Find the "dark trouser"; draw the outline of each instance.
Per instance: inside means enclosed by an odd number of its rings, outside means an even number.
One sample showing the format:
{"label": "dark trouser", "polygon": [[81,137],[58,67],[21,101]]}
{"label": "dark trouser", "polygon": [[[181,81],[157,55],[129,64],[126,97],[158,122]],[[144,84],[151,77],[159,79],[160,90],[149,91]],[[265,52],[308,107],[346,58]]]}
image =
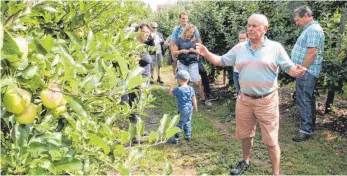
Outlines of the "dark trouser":
{"label": "dark trouser", "polygon": [[239,73],[237,72],[233,72],[233,81],[236,89],[236,93],[239,94],[240,90],[239,77]]}
{"label": "dark trouser", "polygon": [[228,80],[229,80],[228,84],[231,85],[233,82],[233,67],[232,66],[228,66],[227,68],[226,66],[227,76]]}
{"label": "dark trouser", "polygon": [[202,84],[204,89],[204,93],[205,93],[207,99],[210,95],[211,91],[210,87],[207,73],[202,62],[199,61],[199,73],[201,77]]}
{"label": "dark trouser", "polygon": [[[132,107],[134,102],[139,100],[138,99],[138,98],[135,92],[131,92],[133,93],[129,93],[125,95],[121,98],[122,102],[128,101],[130,107]],[[137,118],[138,114],[137,113],[133,113],[132,115],[131,113],[129,119],[132,124],[136,124],[137,122]]]}
{"label": "dark trouser", "polygon": [[312,135],[315,130],[316,124],[315,126],[316,116],[316,110],[315,99],[314,90],[316,82],[316,78],[312,75],[310,73],[306,72],[303,77],[297,78],[296,79],[296,103],[299,111],[300,117],[300,132],[305,134]]}
{"label": "dark trouser", "polygon": [[170,49],[169,50],[168,58],[167,65],[172,65],[172,64],[174,61],[173,62],[172,57]]}

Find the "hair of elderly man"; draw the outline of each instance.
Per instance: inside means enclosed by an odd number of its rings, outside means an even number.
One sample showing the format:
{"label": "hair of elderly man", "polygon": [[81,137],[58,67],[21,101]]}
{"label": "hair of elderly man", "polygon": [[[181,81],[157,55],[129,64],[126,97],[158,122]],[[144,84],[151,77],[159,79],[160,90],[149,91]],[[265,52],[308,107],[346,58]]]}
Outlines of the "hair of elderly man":
{"label": "hair of elderly man", "polygon": [[259,14],[255,13],[251,15],[248,19],[255,18],[264,26],[269,26],[268,20],[266,16],[262,14]]}
{"label": "hair of elderly man", "polygon": [[179,14],[179,18],[181,18],[182,15],[184,15],[188,16],[188,13],[186,12],[182,12]]}
{"label": "hair of elderly man", "polygon": [[294,10],[294,17],[297,16],[299,16],[301,18],[305,16],[306,14],[308,17],[312,17],[313,14],[311,10],[308,6],[301,6],[297,8]]}

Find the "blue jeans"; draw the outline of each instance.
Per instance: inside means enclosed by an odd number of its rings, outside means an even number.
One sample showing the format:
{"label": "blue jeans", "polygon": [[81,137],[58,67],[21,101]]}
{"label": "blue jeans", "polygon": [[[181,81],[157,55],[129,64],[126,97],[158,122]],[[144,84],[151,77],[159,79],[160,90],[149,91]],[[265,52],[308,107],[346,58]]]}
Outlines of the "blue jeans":
{"label": "blue jeans", "polygon": [[[180,129],[184,131],[185,137],[186,138],[190,138],[191,136],[192,131],[191,122],[193,110],[193,108],[184,108],[179,112],[180,116],[180,120],[177,125]],[[178,133],[174,136],[177,138],[181,137],[180,136],[180,134]]]}
{"label": "blue jeans", "polygon": [[305,134],[312,135],[315,130],[316,112],[315,97],[314,92],[316,81],[316,77],[307,72],[306,72],[303,77],[297,78],[296,79],[296,102],[300,117],[300,132]]}
{"label": "blue jeans", "polygon": [[236,93],[239,94],[240,90],[239,77],[239,73],[237,72],[233,72],[233,81],[236,89]]}

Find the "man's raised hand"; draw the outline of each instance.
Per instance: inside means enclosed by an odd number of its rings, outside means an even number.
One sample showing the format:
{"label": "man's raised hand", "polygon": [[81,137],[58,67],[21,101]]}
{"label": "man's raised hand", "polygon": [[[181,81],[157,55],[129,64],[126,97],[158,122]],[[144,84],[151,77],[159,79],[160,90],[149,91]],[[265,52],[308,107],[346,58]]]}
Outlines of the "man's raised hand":
{"label": "man's raised hand", "polygon": [[197,53],[204,57],[207,55],[208,51],[208,49],[203,45],[199,43],[196,43],[196,47]]}

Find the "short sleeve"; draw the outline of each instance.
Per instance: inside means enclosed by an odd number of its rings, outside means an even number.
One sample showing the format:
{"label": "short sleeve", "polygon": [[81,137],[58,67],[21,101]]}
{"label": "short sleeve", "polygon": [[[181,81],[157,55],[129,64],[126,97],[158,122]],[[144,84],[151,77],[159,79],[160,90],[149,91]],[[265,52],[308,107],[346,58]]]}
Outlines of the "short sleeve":
{"label": "short sleeve", "polygon": [[178,37],[175,41],[174,39],[173,41],[178,48],[180,48],[180,42],[181,44],[180,40],[181,41]]}
{"label": "short sleeve", "polygon": [[179,28],[175,27],[171,35],[171,40],[175,42],[178,38],[178,32],[175,30],[179,30],[177,29]]}
{"label": "short sleeve", "polygon": [[235,65],[236,55],[237,50],[238,50],[240,46],[239,44],[235,46],[231,49],[225,54],[222,56],[221,57],[221,61],[224,66],[228,66]]}
{"label": "short sleeve", "polygon": [[191,93],[191,97],[195,96],[195,92],[194,88],[190,87]]}
{"label": "short sleeve", "polygon": [[199,31],[197,27],[195,27],[195,32],[194,36],[195,38],[199,38],[200,36],[200,35]]}
{"label": "short sleeve", "polygon": [[320,32],[316,30],[308,30],[306,36],[307,34],[307,38],[306,45],[308,47],[313,47],[317,48],[321,45],[319,45],[320,41]]}
{"label": "short sleeve", "polygon": [[168,42],[169,41],[172,41],[172,35],[171,35],[167,37]]}
{"label": "short sleeve", "polygon": [[178,95],[179,91],[179,87],[176,87],[176,88],[172,90],[172,94],[176,96]]}
{"label": "short sleeve", "polygon": [[276,57],[277,55],[276,62],[277,60],[277,65],[280,66],[283,71],[285,71],[294,65],[294,64],[290,59],[290,58],[282,45],[278,43],[277,48],[277,53]]}

